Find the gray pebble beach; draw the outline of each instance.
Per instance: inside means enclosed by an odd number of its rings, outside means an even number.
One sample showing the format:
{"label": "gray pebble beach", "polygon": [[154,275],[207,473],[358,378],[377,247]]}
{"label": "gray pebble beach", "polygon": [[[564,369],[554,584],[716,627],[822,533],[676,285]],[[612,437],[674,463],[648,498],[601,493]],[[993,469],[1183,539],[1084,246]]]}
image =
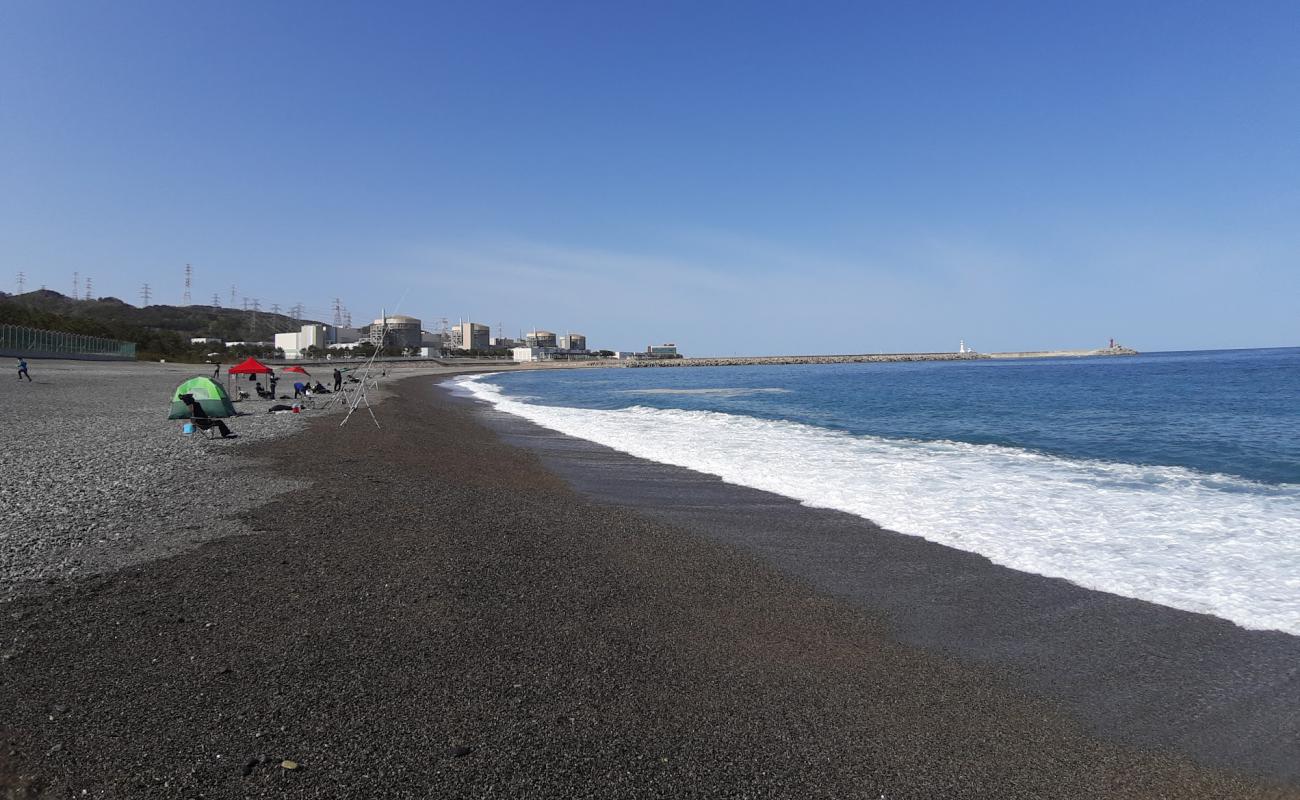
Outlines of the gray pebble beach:
{"label": "gray pebble beach", "polygon": [[[0,797],[262,797],[1207,798],[1300,797],[1300,788],[1272,761],[1293,751],[1258,747],[1228,765],[1178,744],[1121,735],[1013,671],[944,645],[941,625],[903,625],[906,617],[941,619],[923,591],[900,602],[820,586],[836,575],[794,566],[791,534],[816,532],[837,547],[854,547],[836,520],[760,493],[728,494],[679,472],[617,484],[648,469],[550,437],[534,448],[525,427],[504,425],[478,404],[454,397],[430,375],[385,381],[377,428],[364,416],[342,428],[328,411],[279,416],[256,412],[230,420],[238,441],[194,441],[164,419],[167,393],[192,370],[164,365],[64,365],[37,362],[32,386],[0,386],[0,415],[5,420],[2,553],[6,592],[0,615]],[[912,558],[952,578],[965,562],[894,542],[894,534],[868,527],[853,531],[888,559]],[[980,578],[1014,604],[1020,584],[992,573]],[[1291,702],[1285,684],[1249,698],[1258,705]],[[1152,658],[1144,682],[1178,679]],[[1094,626],[1125,611],[1109,607],[1085,621]],[[975,615],[961,636],[977,641],[982,623]],[[1159,708],[1132,710],[1158,721]]]}

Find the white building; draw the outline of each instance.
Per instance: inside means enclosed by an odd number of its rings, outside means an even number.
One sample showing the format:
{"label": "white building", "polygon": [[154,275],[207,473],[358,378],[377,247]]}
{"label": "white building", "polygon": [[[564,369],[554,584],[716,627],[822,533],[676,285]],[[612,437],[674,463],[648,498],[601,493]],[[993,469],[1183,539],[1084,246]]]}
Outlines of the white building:
{"label": "white building", "polygon": [[190,344],[222,344],[222,339],[215,337],[196,337],[190,339]]}
{"label": "white building", "polygon": [[546,360],[550,360],[554,352],[554,348],[538,347],[516,347],[511,350],[513,360],[517,362],[533,362]]}
{"label": "white building", "polygon": [[284,351],[286,359],[296,359],[301,358],[304,351],[311,347],[315,347],[323,349],[327,347],[326,325],[311,323],[302,326],[300,331],[296,332],[275,334],[274,346]]}

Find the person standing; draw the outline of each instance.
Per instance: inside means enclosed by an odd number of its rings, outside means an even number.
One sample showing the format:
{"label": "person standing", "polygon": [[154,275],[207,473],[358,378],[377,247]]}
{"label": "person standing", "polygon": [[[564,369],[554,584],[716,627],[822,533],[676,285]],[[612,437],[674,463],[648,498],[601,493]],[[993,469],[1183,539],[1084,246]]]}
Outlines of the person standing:
{"label": "person standing", "polygon": [[24,358],[19,357],[18,362],[18,379],[21,381],[25,376],[29,382],[32,382],[28,369],[28,364]]}
{"label": "person standing", "polygon": [[213,380],[219,380],[220,378],[221,363],[219,361],[215,363],[214,370]]}
{"label": "person standing", "polygon": [[338,368],[333,369],[333,391],[336,392],[340,391],[342,384],[342,374]]}
{"label": "person standing", "polygon": [[271,395],[271,399],[275,399],[277,391],[278,376],[271,374],[268,379],[269,389]]}

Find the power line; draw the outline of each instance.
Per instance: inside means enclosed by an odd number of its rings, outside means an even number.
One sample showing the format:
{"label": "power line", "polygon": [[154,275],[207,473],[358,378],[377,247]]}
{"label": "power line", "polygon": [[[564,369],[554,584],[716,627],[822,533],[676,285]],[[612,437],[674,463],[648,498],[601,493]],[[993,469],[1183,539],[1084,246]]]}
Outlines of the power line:
{"label": "power line", "polygon": [[145,282],[141,290],[141,295],[143,299],[143,304],[145,308],[150,305],[151,291],[149,284]]}
{"label": "power line", "polygon": [[192,267],[188,262],[185,267],[184,291],[182,305],[187,306],[192,304],[191,294],[192,278]]}

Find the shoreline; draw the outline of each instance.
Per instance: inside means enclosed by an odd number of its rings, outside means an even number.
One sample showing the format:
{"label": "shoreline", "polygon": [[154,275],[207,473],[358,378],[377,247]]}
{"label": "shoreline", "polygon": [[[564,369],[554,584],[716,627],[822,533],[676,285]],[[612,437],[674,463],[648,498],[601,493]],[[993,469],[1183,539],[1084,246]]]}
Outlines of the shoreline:
{"label": "shoreline", "polygon": [[745,550],[635,508],[591,501],[531,450],[519,449],[479,423],[482,411],[420,377],[401,380],[377,410],[383,429],[317,419],[300,435],[248,448],[257,475],[276,474],[307,483],[239,517],[254,533],[213,540],[193,550],[97,577],[65,581],[7,604],[0,625],[6,658],[0,664],[0,704],[7,709],[0,787],[20,796],[63,795],[164,797],[201,792],[214,797],[636,796],[869,797],[1297,797],[1300,791],[1203,767],[1171,752],[1125,746],[1095,736],[1057,705],[1018,688],[1008,674],[895,640],[892,620],[784,575]]}
{"label": "shoreline", "polygon": [[1300,663],[1300,638],[1280,631],[1248,629],[1224,619],[1085,588],[1067,581],[999,566],[983,556],[886,529],[848,512],[806,506],[791,498],[735,484],[683,467],[651,461],[542,427],[473,399],[482,418],[508,442],[538,454],[543,464],[591,500],[643,513],[755,556],[788,576],[886,619],[891,636],[902,642],[1008,673],[1014,682],[1063,705],[1070,713],[1108,736],[1143,746],[1171,748],[1206,763],[1239,768],[1300,785],[1300,692],[1294,664]]}

